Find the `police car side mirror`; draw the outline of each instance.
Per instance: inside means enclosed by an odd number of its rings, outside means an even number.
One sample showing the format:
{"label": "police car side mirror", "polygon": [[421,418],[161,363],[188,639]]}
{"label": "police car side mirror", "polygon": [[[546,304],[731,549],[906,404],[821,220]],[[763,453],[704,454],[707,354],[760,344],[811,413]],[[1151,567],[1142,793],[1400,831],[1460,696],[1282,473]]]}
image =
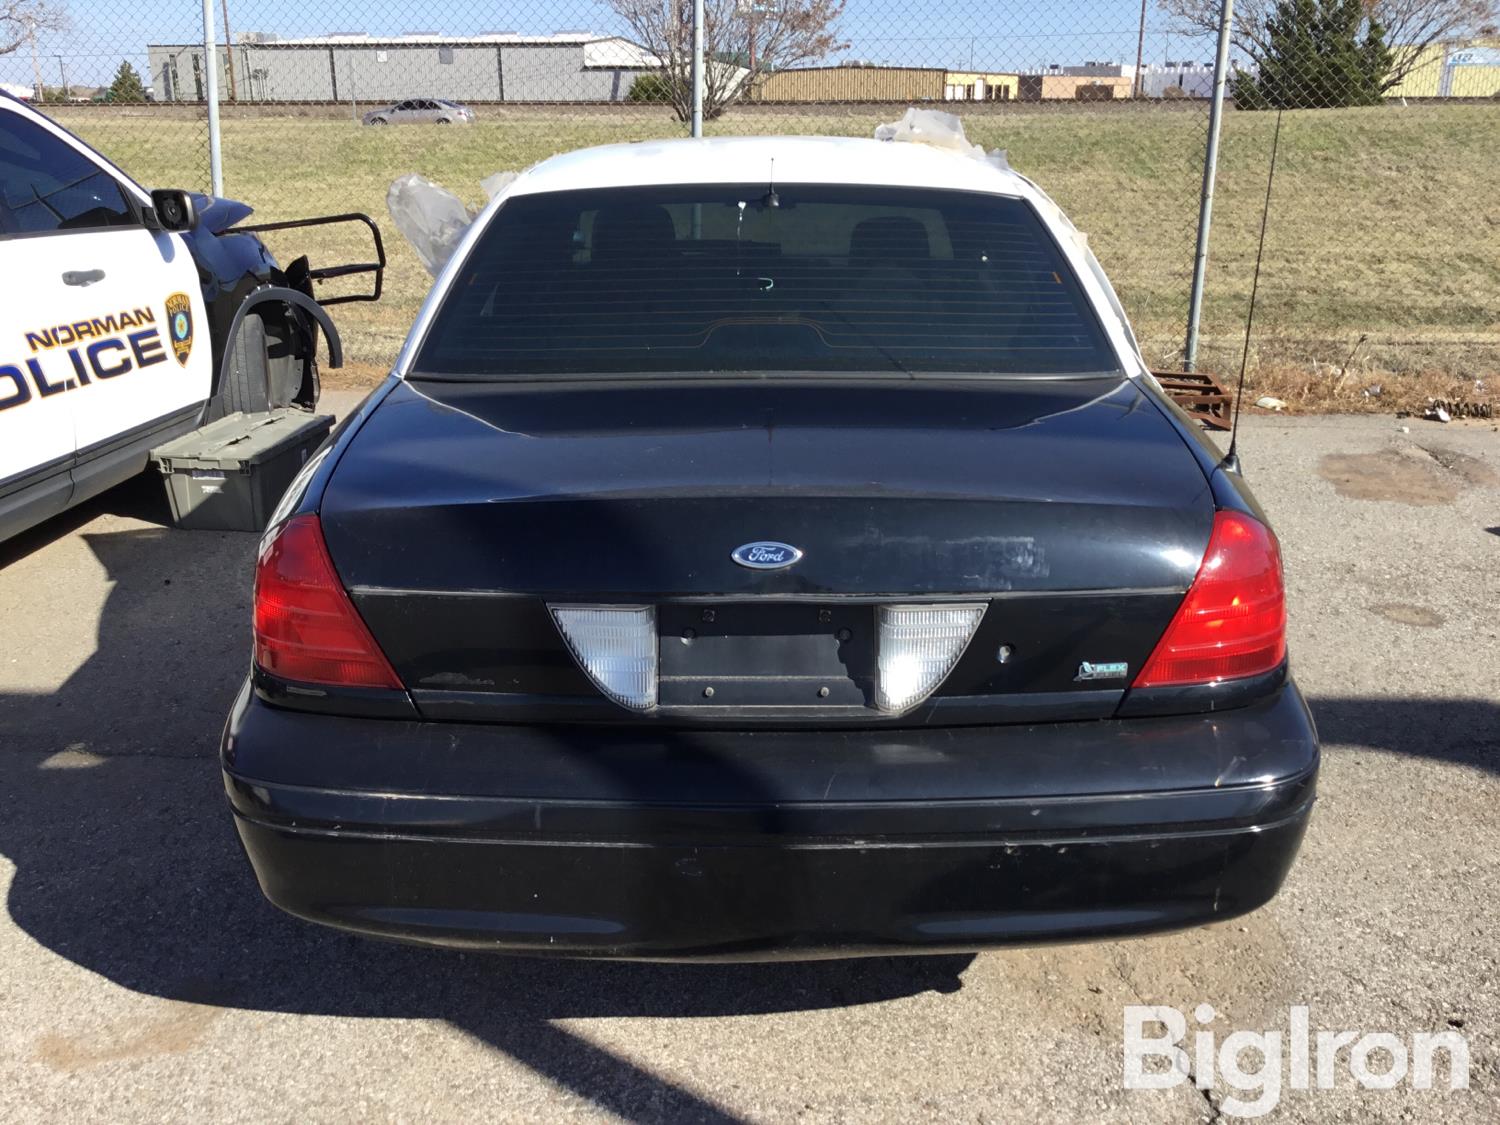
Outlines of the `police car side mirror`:
{"label": "police car side mirror", "polygon": [[193,230],[198,222],[198,216],[192,198],[187,192],[177,189],[156,189],[151,192],[152,208],[160,229],[168,231],[185,232]]}

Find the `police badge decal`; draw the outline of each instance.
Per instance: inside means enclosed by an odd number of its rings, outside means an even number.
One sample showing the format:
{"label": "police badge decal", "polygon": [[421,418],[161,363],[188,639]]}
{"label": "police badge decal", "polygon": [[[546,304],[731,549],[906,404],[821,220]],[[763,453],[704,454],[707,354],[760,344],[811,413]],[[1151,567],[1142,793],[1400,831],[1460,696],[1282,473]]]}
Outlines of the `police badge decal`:
{"label": "police badge decal", "polygon": [[172,349],[180,365],[186,366],[192,348],[193,338],[193,319],[190,299],[187,294],[178,292],[167,297],[165,304],[168,320],[169,336]]}

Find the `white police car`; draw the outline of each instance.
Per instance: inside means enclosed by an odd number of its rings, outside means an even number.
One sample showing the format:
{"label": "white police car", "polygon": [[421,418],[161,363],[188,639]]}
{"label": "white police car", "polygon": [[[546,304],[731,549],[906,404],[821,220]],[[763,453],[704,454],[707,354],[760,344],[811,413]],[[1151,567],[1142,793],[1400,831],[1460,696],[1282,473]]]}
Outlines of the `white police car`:
{"label": "white police car", "polygon": [[[228,229],[252,212],[245,204],[177,191],[146,191],[100,154],[30,107],[0,94],[0,431],[0,541],[139,472],[153,447],[230,411],[316,404],[315,329],[328,332],[333,353],[338,345],[326,315],[311,298],[312,282],[321,278],[302,258],[283,273],[254,231],[324,220]],[[332,273],[376,272],[385,264],[376,232],[377,265],[338,267]]]}

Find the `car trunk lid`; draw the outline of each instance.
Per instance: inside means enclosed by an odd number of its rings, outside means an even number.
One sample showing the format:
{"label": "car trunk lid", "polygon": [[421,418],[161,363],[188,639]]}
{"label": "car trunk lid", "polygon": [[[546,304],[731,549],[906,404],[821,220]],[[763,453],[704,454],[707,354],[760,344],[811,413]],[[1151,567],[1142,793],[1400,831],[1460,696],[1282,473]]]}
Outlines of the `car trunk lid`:
{"label": "car trunk lid", "polygon": [[[835,722],[871,718],[873,639],[879,605],[926,600],[987,606],[970,644],[922,721],[972,721],[976,699],[1029,700],[1016,715],[1108,713],[1129,673],[1091,679],[1085,666],[1133,669],[1143,662],[1197,570],[1211,528],[1213,505],[1203,474],[1175,430],[1133,382],[1123,379],[881,380],[775,379],[403,384],[382,403],[347,450],[325,493],[321,513],[331,555],[372,630],[424,710],[442,716],[628,717],[598,693],[560,639],[549,607],[563,604],[654,605],[661,634],[662,715],[798,721],[806,708]],[[730,555],[757,539],[790,544],[803,554],[783,569],[746,568]],[[678,647],[686,629],[697,633],[691,657]]]}

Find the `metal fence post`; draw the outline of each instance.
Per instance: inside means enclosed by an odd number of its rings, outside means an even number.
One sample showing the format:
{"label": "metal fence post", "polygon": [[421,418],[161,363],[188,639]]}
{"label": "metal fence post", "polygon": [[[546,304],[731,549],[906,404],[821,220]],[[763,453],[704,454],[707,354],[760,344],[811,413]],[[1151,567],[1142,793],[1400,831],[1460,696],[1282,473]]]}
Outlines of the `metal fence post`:
{"label": "metal fence post", "polygon": [[694,0],[693,9],[692,52],[692,90],[691,137],[698,138],[702,137],[703,119],[703,100],[705,76],[704,71],[704,0]]}
{"label": "metal fence post", "polygon": [[207,108],[211,186],[211,195],[223,196],[223,183],[218,80],[218,61],[213,12],[213,0],[202,0],[203,43],[205,78],[205,97]]}
{"label": "metal fence post", "polygon": [[1233,5],[1233,0],[1222,0],[1208,135],[1205,152],[1200,207],[1185,348],[1184,369],[1190,372],[1195,370],[1200,324],[1223,105],[1226,85]]}

